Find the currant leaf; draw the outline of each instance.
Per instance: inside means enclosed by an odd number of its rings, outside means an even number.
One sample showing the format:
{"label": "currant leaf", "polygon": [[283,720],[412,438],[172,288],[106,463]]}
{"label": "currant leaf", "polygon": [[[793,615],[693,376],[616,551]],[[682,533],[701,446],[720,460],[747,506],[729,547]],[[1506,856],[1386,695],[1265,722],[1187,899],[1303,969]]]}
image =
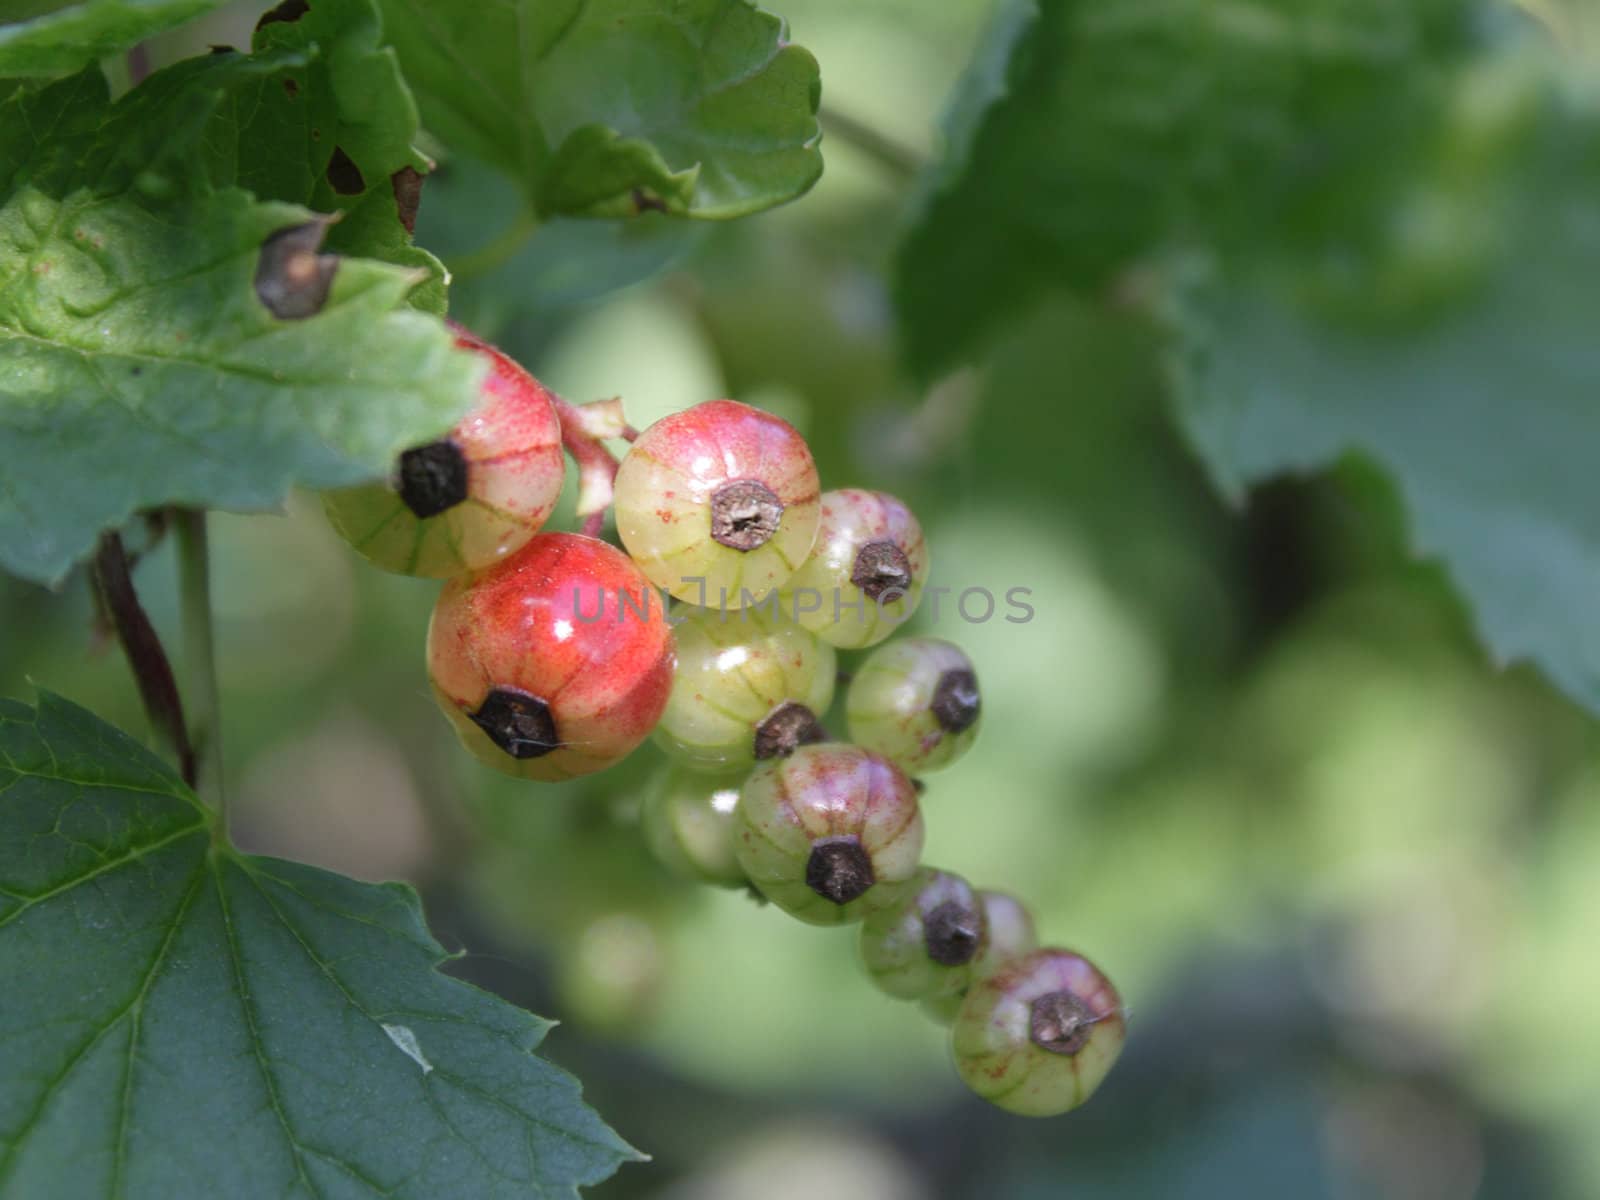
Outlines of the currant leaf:
{"label": "currant leaf", "polygon": [[1263,281],[1231,283],[1190,298],[1190,348],[1181,365],[1179,411],[1193,442],[1225,493],[1237,499],[1252,483],[1278,474],[1319,469],[1349,454],[1365,455],[1390,471],[1408,509],[1416,551],[1441,559],[1470,603],[1490,652],[1499,662],[1530,660],[1576,700],[1600,712],[1600,635],[1591,616],[1600,586],[1600,547],[1594,524],[1600,509],[1600,475],[1593,462],[1600,420],[1593,396],[1600,354],[1593,332],[1592,282],[1600,270],[1600,232],[1593,219],[1592,197],[1600,186],[1599,114],[1547,139],[1543,168],[1531,168],[1504,224],[1509,239],[1487,280],[1471,297],[1402,333],[1355,324]]}
{"label": "currant leaf", "polygon": [[415,893],[400,885],[368,885],[297,864],[243,855],[215,842],[212,816],[164,764],[124,735],[59,697],[43,693],[36,709],[0,699],[0,972],[29,986],[8,991],[0,1022],[0,1195],[180,1199],[226,1195],[439,1197],[573,1196],[637,1155],[582,1102],[577,1081],[534,1054],[550,1024],[435,970],[446,954],[425,929]]}
{"label": "currant leaf", "polygon": [[246,149],[237,156],[237,183],[262,198],[290,201],[342,216],[328,231],[327,248],[426,270],[429,279],[411,295],[414,305],[442,315],[446,306],[442,266],[434,256],[411,242],[416,200],[405,195],[407,187],[418,187],[431,165],[414,147],[419,121],[416,103],[400,72],[395,50],[385,42],[376,0],[323,0],[308,9],[279,8],[293,18],[263,21],[252,41],[256,57],[295,52],[306,65],[262,80],[253,88],[235,91],[227,128],[212,131],[211,138]]}
{"label": "currant leaf", "polygon": [[906,351],[914,369],[928,378],[975,355],[1006,322],[1054,290],[1103,291],[1131,266],[1177,248],[1333,254],[1345,241],[1382,226],[1440,102],[1439,74],[1478,55],[1492,21],[1485,0],[1429,0],[1400,6],[1376,0],[1254,0],[1224,5],[1205,0],[1133,5],[1118,0],[1014,0],[1002,9],[957,92],[946,128],[948,153],[928,171],[918,215],[896,253],[895,285]]}
{"label": "currant leaf", "polygon": [[238,127],[251,91],[306,63],[306,52],[284,47],[257,56],[217,55],[163,71],[114,105],[93,69],[38,90],[23,90],[0,102],[0,347],[0,437],[8,447],[6,482],[0,493],[0,567],[41,582],[54,582],[90,548],[98,532],[143,507],[177,503],[243,510],[275,508],[293,483],[327,488],[382,475],[401,448],[438,437],[471,405],[481,367],[455,349],[443,323],[406,307],[422,273],[355,258],[338,258],[325,298],[311,295],[294,318],[276,315],[258,278],[268,237],[313,219],[304,207],[258,201],[236,186],[238,143],[218,134]]}
{"label": "currant leaf", "polygon": [[151,36],[222,5],[225,0],[83,0],[79,3],[27,5],[35,14],[24,19],[0,23],[0,77],[46,77],[75,71],[89,62],[126,49]]}
{"label": "currant leaf", "polygon": [[382,0],[387,27],[412,86],[418,90],[426,126],[454,147],[499,167],[519,181],[539,214],[614,217],[656,211],[697,218],[729,218],[766,209],[805,193],[822,171],[816,115],[820,93],[817,64],[807,50],[788,44],[783,22],[744,0],[512,0],[492,5],[443,6],[423,0]]}

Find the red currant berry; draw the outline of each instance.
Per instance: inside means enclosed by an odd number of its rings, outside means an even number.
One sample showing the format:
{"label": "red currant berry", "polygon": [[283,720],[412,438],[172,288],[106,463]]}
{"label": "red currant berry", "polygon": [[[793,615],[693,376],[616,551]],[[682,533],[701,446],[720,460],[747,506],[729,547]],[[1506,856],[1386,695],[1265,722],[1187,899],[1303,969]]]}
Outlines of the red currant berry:
{"label": "red currant berry", "polygon": [[457,345],[488,360],[488,372],[480,386],[480,403],[443,439],[402,452],[390,482],[335,490],[324,495],[331,524],[358,552],[383,569],[409,575],[444,577],[489,566],[524,545],[547,520],[560,494],[565,470],[559,421],[549,393],[525,370],[490,345],[458,329]]}
{"label": "red currant berry", "polygon": [[1018,959],[971,985],[952,1032],[959,1075],[976,1093],[1005,1110],[1028,1116],[1058,1115],[1082,1105],[1109,1073],[1126,1039],[1122,1003],[1110,981],[1088,960],[1067,950],[1043,949]]}
{"label": "red currant berry", "polygon": [[837,676],[835,651],[799,625],[760,606],[729,612],[679,605],[675,630],[678,658],[672,693],[654,737],[658,744],[689,766],[714,771],[747,767],[759,760],[785,756],[798,746],[825,739],[818,717],[831,705]]}
{"label": "red currant berry", "polygon": [[852,741],[885,756],[915,777],[947,766],[959,758],[976,740],[981,702],[976,674],[968,657],[955,645],[932,637],[895,640],[874,651],[855,673],[847,696],[847,718]]}
{"label": "red currant berry", "polygon": [[731,400],[714,400],[662,418],[637,438],[616,476],[614,504],[617,530],[625,546],[647,576],[674,596],[705,607],[734,608],[758,601],[789,578],[810,552],[817,532],[819,483],[813,459],[801,435],[782,419]]}
{"label": "red currant berry", "polygon": [[675,653],[662,599],[625,555],[600,540],[564,533],[544,533],[487,571],[447,581],[437,602],[428,633],[428,665],[435,696],[467,748],[481,760],[506,773],[539,780],[559,780],[595,772],[623,758],[643,740],[660,717],[671,687]]}
{"label": "red currant berry", "polygon": [[903,999],[923,999],[952,995],[964,989],[970,979],[972,966],[988,942],[983,906],[968,883],[956,874],[925,868],[894,903],[869,915],[862,926],[860,952],[873,981],[888,994]]}
{"label": "red currant berry", "polygon": [[840,648],[858,648],[877,644],[891,635],[916,610],[929,569],[927,546],[919,524],[904,503],[886,493],[845,489],[822,494],[820,527],[811,555],[785,586],[786,611],[823,639]]}
{"label": "red currant berry", "polygon": [[642,802],[641,823],[647,844],[659,862],[676,876],[728,887],[744,887],[749,882],[735,855],[734,833],[741,775],[711,776],[674,765],[659,772]]}
{"label": "red currant berry", "polygon": [[848,744],[802,745],[790,756],[760,765],[745,783],[739,803],[735,847],[739,862],[758,890],[784,910],[808,923],[829,925],[849,923],[897,897],[898,887],[916,874],[925,831],[911,780],[886,760]]}

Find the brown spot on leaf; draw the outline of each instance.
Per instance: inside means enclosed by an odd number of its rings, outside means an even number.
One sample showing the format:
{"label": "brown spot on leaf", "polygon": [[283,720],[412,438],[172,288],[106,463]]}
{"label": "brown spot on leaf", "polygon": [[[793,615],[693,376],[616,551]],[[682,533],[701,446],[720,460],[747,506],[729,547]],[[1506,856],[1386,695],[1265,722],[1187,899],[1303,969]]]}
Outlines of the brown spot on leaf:
{"label": "brown spot on leaf", "polygon": [[631,192],[631,198],[636,213],[651,211],[665,213],[669,211],[668,206],[664,200],[640,187],[634,187]]}
{"label": "brown spot on leaf", "polygon": [[282,85],[287,96],[291,99],[297,98],[299,91],[299,84],[293,77],[286,77],[283,81]]}
{"label": "brown spot on leaf", "polygon": [[305,0],[283,0],[280,4],[263,14],[255,26],[256,32],[273,23],[293,23],[309,11],[309,3]]}
{"label": "brown spot on leaf", "polygon": [[335,146],[326,171],[326,176],[330,185],[336,193],[343,195],[358,195],[367,190],[364,177],[355,163],[340,146]]}
{"label": "brown spot on leaf", "polygon": [[405,166],[391,175],[391,184],[396,203],[398,218],[408,234],[414,234],[423,183],[425,176],[410,166]]}
{"label": "brown spot on leaf", "polygon": [[326,217],[278,230],[263,242],[254,279],[255,293],[267,309],[281,319],[302,319],[316,314],[324,306],[340,261],[337,255],[318,254],[329,221]]}

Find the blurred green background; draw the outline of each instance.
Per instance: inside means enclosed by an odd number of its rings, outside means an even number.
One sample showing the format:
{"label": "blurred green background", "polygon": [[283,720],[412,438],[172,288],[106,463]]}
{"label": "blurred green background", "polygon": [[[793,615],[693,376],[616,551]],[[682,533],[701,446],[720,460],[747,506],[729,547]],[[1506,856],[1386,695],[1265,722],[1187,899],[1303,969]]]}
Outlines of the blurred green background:
{"label": "blurred green background", "polygon": [[[529,786],[492,775],[460,752],[425,689],[421,643],[435,585],[380,575],[344,548],[307,495],[282,516],[215,519],[227,757],[242,845],[367,877],[414,880],[442,940],[468,952],[448,969],[565,1023],[546,1044],[608,1120],[656,1161],[624,1171],[594,1196],[723,1200],[977,1198],[1589,1198],[1600,1188],[1600,744],[1594,723],[1527,670],[1492,670],[1441,570],[1408,555],[1404,514],[1386,479],[1362,461],[1258,490],[1243,511],[1226,511],[1172,426],[1153,333],[1134,317],[1059,302],[1007,331],[982,367],[920,392],[898,368],[884,266],[945,98],[977,39],[987,6],[974,0],[788,0],[780,9],[823,66],[826,175],[812,194],[784,210],[719,227],[553,222],[499,269],[461,272],[451,309],[574,401],[621,394],[635,423],[724,394],[780,412],[811,439],[826,486],[874,486],[902,494],[929,530],[935,586],[1031,589],[1032,622],[918,620],[974,657],[986,692],[984,736],[959,766],[930,780],[928,860],[1029,900],[1047,940],[1085,951],[1116,979],[1132,1013],[1124,1061],[1085,1111],[1045,1123],[1008,1117],[963,1094],[940,1029],[868,985],[850,932],[803,927],[745,898],[674,882],[644,852],[636,801],[660,756],[648,746],[620,769],[572,786]],[[51,594],[0,576],[0,693],[52,687],[135,732],[147,726],[118,650],[96,626],[82,578]],[[418,241],[458,263],[511,221],[516,196],[483,167],[449,158],[425,190]],[[241,6],[152,45],[157,64],[216,42],[243,43],[258,6]],[[174,565],[164,545],[143,560],[138,577],[158,626],[175,627]]]}

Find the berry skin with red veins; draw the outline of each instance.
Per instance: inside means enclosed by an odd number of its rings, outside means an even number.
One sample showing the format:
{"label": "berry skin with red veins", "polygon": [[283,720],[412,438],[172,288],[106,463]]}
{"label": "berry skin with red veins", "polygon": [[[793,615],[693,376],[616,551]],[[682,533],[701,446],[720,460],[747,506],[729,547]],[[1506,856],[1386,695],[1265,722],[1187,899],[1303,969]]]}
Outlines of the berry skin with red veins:
{"label": "berry skin with red veins", "polygon": [[333,527],[361,554],[381,568],[403,574],[441,578],[490,566],[526,544],[547,520],[561,492],[565,469],[559,420],[550,395],[532,375],[491,346],[458,329],[456,345],[487,359],[488,372],[480,386],[480,402],[445,438],[401,453],[390,482],[335,490],[325,494],[325,508]]}
{"label": "berry skin with red veins", "polygon": [[856,921],[898,897],[899,886],[916,876],[925,832],[913,785],[903,773],[885,760],[853,746],[831,743],[799,747],[789,758],[775,759],[756,768],[742,788],[734,845],[740,863],[756,888],[776,905],[808,924],[837,925]]}
{"label": "berry skin with red veins", "polygon": [[754,603],[784,584],[811,552],[819,520],[819,482],[812,456],[799,432],[779,418],[731,400],[712,400],[663,418],[640,435],[621,464],[615,482],[614,509],[618,533],[625,547],[649,578],[677,598],[708,607],[735,608]]}
{"label": "berry skin with red veins", "polygon": [[964,1082],[976,1093],[1001,1108],[1023,1116],[1051,1116],[1067,1112],[1085,1103],[1115,1064],[1126,1037],[1121,999],[1108,979],[1087,959],[1063,949],[1042,949],[1014,961],[971,986],[952,1032],[956,1066]]}
{"label": "berry skin with red veins", "polygon": [[963,755],[976,739],[981,711],[981,698],[974,666],[960,649],[947,641],[931,638],[898,639],[875,650],[857,670],[848,690],[846,711],[851,741],[890,759],[909,774],[918,776],[947,767]]}
{"label": "berry skin with red veins", "polygon": [[889,494],[855,489],[826,492],[821,496],[821,520],[813,552],[785,587],[785,610],[823,639],[840,648],[859,648],[874,645],[888,638],[916,610],[929,570],[928,551],[921,527],[906,505]]}
{"label": "berry skin with red veins", "polygon": [[[976,894],[983,912],[986,935],[985,942],[970,967],[969,981],[983,978],[1005,965],[1034,951],[1039,945],[1033,917],[1019,899],[1005,892],[985,890]],[[954,993],[926,999],[921,1007],[934,1020],[947,1025],[955,1022],[969,988],[964,986]]]}
{"label": "berry skin with red veins", "polygon": [[719,771],[748,767],[760,760],[784,756],[800,745],[825,740],[818,718],[831,705],[837,676],[835,650],[796,623],[762,605],[729,612],[679,605],[674,614],[678,661],[671,696],[654,736],[657,743],[677,759],[700,770]]}
{"label": "berry skin with red veins", "polygon": [[572,534],[545,532],[486,572],[450,579],[439,596],[428,631],[427,661],[435,696],[467,748],[482,761],[505,773],[535,780],[561,780],[591,773],[619,761],[641,743],[659,718],[671,688],[674,661],[673,640],[662,599],[627,557],[604,541]]}
{"label": "berry skin with red veins", "polygon": [[891,996],[909,1000],[951,996],[964,989],[972,977],[972,966],[988,943],[983,905],[968,882],[955,874],[925,868],[893,904],[869,915],[862,926],[859,951],[875,984]]}
{"label": "berry skin with red veins", "polygon": [[734,852],[734,832],[742,775],[711,776],[673,764],[657,773],[642,803],[641,824],[647,845],[661,864],[682,878],[728,887],[744,887],[749,882]]}

